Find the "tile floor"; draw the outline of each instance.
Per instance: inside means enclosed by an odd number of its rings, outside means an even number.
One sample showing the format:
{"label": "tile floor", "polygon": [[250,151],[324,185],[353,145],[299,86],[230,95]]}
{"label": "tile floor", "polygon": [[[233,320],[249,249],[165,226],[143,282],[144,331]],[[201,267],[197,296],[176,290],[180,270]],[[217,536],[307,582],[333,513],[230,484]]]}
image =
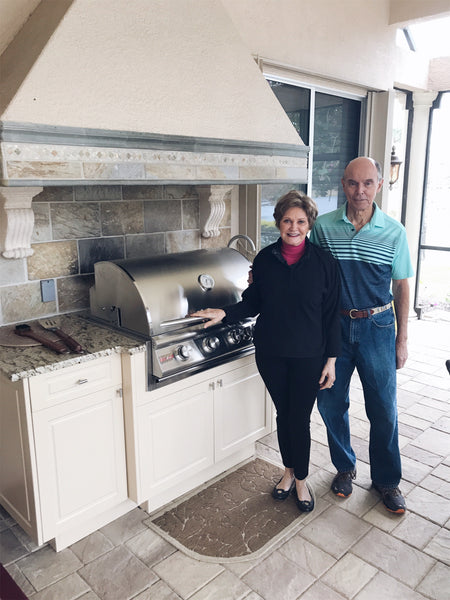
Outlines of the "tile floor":
{"label": "tile floor", "polygon": [[[290,533],[262,559],[223,564],[195,560],[179,551],[146,526],[147,514],[139,508],[57,554],[48,546],[37,548],[4,511],[0,508],[0,560],[32,600],[242,600],[380,600],[449,600],[450,594],[450,376],[445,367],[445,360],[450,358],[450,316],[447,312],[437,320],[410,320],[410,357],[406,367],[399,372],[399,417],[404,476],[401,487],[407,501],[408,511],[402,516],[392,515],[385,511],[376,492],[370,489],[367,443],[368,429],[358,377],[352,383],[351,423],[354,447],[358,455],[358,475],[351,499],[341,500],[328,491],[333,475],[326,442],[325,429],[317,412],[313,412],[311,474],[317,500],[316,509],[302,522],[299,530]],[[276,438],[272,433],[258,444],[258,455],[277,461]]]}

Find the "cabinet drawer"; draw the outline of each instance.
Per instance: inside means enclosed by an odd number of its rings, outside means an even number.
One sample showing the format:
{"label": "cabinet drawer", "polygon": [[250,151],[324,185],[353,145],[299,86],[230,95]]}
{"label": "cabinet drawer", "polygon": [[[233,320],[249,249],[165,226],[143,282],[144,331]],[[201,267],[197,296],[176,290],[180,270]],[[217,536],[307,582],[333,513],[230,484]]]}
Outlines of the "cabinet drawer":
{"label": "cabinet drawer", "polygon": [[44,409],[57,404],[101,390],[114,385],[121,385],[121,359],[119,354],[98,358],[80,364],[30,378],[29,382],[32,410],[35,411]]}

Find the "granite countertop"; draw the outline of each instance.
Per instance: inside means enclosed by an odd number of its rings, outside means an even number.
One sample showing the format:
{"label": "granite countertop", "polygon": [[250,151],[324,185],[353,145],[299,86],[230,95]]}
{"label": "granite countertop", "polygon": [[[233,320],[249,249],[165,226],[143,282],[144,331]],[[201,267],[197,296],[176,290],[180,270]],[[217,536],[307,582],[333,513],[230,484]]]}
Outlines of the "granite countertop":
{"label": "granite countertop", "polygon": [[[12,382],[33,376],[89,361],[102,356],[126,352],[131,354],[145,351],[145,341],[139,338],[114,330],[88,319],[86,314],[59,315],[54,318],[61,329],[80,343],[85,352],[81,355],[74,352],[60,354],[39,344],[16,347],[8,345],[0,345],[0,372]],[[8,333],[14,329],[14,325],[0,327],[0,332]],[[38,330],[40,327],[37,321],[29,320],[27,324]],[[34,343],[27,337],[28,343]],[[24,339],[18,336],[19,341]]]}

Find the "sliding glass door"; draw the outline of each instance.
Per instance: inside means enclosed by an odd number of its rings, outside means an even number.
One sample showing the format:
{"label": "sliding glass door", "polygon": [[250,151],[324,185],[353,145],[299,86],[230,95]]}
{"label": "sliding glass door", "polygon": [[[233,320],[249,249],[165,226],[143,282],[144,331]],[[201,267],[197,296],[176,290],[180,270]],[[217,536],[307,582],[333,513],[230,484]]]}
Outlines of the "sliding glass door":
{"label": "sliding glass door", "polygon": [[344,169],[347,163],[358,155],[360,130],[361,102],[356,100],[315,92],[314,124],[314,135],[312,149],[312,184],[311,197],[316,201],[320,213],[328,212],[345,203],[345,197],[342,189],[341,180]]}
{"label": "sliding glass door", "polygon": [[267,81],[305,144],[310,147],[310,172],[308,184],[265,184],[261,186],[261,247],[267,246],[278,238],[278,232],[273,219],[273,210],[278,198],[291,189],[299,189],[311,196],[316,201],[320,214],[333,210],[345,202],[340,182],[346,163],[358,155],[360,140],[362,104],[363,98],[355,99],[313,89],[271,80]]}

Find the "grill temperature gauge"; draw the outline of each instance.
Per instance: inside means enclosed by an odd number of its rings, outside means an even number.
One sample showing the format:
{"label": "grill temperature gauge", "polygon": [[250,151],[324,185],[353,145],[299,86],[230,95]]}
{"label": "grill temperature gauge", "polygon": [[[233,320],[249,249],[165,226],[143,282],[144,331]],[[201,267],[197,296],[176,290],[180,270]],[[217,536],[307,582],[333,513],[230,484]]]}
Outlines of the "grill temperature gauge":
{"label": "grill temperature gauge", "polygon": [[215,285],[215,281],[213,277],[209,274],[203,273],[198,276],[198,281],[201,287],[204,291],[208,291],[213,289]]}

